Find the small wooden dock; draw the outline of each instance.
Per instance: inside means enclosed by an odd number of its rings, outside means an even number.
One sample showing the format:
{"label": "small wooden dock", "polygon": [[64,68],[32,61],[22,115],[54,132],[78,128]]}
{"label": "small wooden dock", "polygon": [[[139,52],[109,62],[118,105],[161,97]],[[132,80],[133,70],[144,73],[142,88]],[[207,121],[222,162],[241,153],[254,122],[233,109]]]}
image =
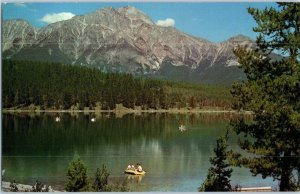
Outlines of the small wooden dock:
{"label": "small wooden dock", "polygon": [[268,187],[255,187],[241,188],[237,188],[236,191],[239,192],[272,192],[272,187],[270,186],[266,186]]}

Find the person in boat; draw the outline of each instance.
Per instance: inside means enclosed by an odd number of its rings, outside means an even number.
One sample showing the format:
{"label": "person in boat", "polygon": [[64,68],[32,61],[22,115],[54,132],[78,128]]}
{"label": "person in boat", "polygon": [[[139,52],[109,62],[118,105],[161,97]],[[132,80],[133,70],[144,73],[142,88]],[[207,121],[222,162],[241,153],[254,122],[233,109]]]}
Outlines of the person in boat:
{"label": "person in boat", "polygon": [[142,167],[140,164],[137,164],[137,171],[139,172],[143,172]]}
{"label": "person in boat", "polygon": [[131,169],[131,165],[129,164],[127,168],[127,170],[130,170]]}
{"label": "person in boat", "polygon": [[135,167],[132,163],[131,168],[131,170],[135,170]]}

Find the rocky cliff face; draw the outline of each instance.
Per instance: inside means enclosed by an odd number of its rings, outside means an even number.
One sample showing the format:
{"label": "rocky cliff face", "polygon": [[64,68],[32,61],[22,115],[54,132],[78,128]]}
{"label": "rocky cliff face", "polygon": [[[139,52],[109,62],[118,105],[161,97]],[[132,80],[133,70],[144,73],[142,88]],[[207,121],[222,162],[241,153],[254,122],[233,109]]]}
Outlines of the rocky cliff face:
{"label": "rocky cliff face", "polygon": [[25,47],[31,46],[37,39],[37,30],[27,22],[23,20],[9,20],[3,22],[2,31],[2,48],[4,53],[5,51],[7,57],[13,56],[15,54],[19,52]]}
{"label": "rocky cliff face", "polygon": [[237,63],[232,52],[233,47],[239,44],[254,44],[249,38],[242,36],[234,37],[220,44],[213,43],[203,39],[194,37],[181,32],[172,27],[162,27],[155,24],[146,14],[135,8],[130,6],[117,9],[110,8],[105,8],[84,16],[76,16],[68,20],[51,24],[38,30],[31,26],[26,21],[16,20],[4,21],[3,30],[3,58],[39,60],[43,61],[60,62],[68,64],[83,65],[91,67],[96,67],[105,71],[128,72],[137,75],[149,75],[169,79],[192,81],[199,81],[210,82],[209,79],[214,79],[213,74],[208,80],[202,78],[208,76],[210,72],[214,69],[221,72],[236,68]]}

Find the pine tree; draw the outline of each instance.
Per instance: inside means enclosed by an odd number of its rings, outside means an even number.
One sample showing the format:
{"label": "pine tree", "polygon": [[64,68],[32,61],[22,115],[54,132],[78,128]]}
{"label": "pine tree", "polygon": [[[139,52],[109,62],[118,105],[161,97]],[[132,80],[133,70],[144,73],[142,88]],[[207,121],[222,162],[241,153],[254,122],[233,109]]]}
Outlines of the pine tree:
{"label": "pine tree", "polygon": [[[247,81],[234,85],[232,91],[235,101],[234,108],[238,110],[245,110],[252,111],[254,116],[253,122],[247,122],[243,119],[236,121],[232,121],[231,125],[237,134],[242,134],[246,137],[240,143],[241,148],[252,154],[252,157],[243,157],[238,152],[232,155],[237,157],[236,165],[242,165],[248,167],[253,175],[261,174],[263,178],[271,176],[276,180],[280,181],[279,190],[284,191],[293,190],[294,186],[293,181],[293,176],[299,169],[296,168],[300,166],[300,89],[300,68],[299,64],[300,42],[300,3],[278,3],[278,8],[266,8],[263,10],[249,8],[248,11],[254,18],[258,26],[254,28],[254,31],[260,33],[256,40],[258,48],[255,50],[239,47],[234,50],[239,62],[247,77]],[[270,57],[274,52],[283,56],[282,59],[272,60]]]}
{"label": "pine tree", "polygon": [[72,192],[76,192],[80,191],[81,192],[90,190],[90,184],[88,180],[87,172],[87,168],[83,162],[79,157],[75,157],[75,159],[70,163],[67,174],[68,178],[68,182],[66,187],[66,191]]}
{"label": "pine tree", "polygon": [[215,157],[210,158],[210,162],[213,166],[208,170],[208,174],[206,179],[198,189],[200,191],[229,191],[231,190],[230,179],[232,171],[232,169],[227,167],[231,166],[230,165],[227,160],[227,134],[225,137],[221,137],[217,139],[217,145],[215,149],[214,148]]}
{"label": "pine tree", "polygon": [[98,192],[109,191],[108,184],[108,178],[110,174],[108,172],[105,165],[103,165],[101,171],[98,167],[95,175],[95,181],[93,186],[94,190]]}

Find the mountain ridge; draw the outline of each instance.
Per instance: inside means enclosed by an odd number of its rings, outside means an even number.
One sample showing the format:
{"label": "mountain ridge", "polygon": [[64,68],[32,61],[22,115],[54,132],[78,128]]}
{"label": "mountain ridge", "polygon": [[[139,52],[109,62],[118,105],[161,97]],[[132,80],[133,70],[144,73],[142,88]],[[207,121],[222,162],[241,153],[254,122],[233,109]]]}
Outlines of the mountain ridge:
{"label": "mountain ridge", "polygon": [[[236,73],[234,80],[226,78],[226,82],[236,81],[236,77],[243,80],[243,74],[237,68],[238,64],[232,50],[238,44],[253,46],[256,44],[251,39],[243,35],[234,36],[220,43],[214,43],[199,37],[191,36],[172,27],[164,27],[156,25],[151,18],[141,11],[131,6],[115,9],[111,7],[100,9],[87,15],[75,16],[70,19],[50,24],[42,28],[38,29],[27,23],[25,32],[17,29],[21,22],[4,21],[2,38],[7,46],[4,46],[3,53],[4,58],[24,60],[59,62],[76,65],[82,65],[90,67],[95,67],[107,72],[113,71],[130,73],[135,75],[144,76],[142,75],[152,76],[164,79],[173,79],[181,81],[202,82],[214,83],[215,79],[213,73],[208,80],[205,74],[213,69],[225,73],[232,68]],[[31,34],[31,36],[24,36],[24,34]],[[177,77],[179,73],[184,75]],[[222,79],[216,83],[225,81]]]}

